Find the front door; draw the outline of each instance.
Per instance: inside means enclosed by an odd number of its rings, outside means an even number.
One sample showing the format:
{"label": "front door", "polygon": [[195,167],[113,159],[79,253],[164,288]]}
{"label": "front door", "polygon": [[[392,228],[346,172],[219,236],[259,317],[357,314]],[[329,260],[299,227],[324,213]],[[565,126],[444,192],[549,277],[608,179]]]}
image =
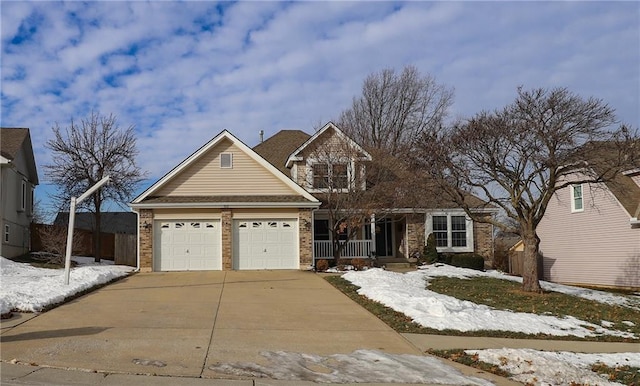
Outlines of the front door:
{"label": "front door", "polygon": [[376,241],[375,252],[378,257],[393,257],[394,253],[393,242],[393,223],[391,219],[384,219],[376,221],[375,227],[376,235],[375,239]]}

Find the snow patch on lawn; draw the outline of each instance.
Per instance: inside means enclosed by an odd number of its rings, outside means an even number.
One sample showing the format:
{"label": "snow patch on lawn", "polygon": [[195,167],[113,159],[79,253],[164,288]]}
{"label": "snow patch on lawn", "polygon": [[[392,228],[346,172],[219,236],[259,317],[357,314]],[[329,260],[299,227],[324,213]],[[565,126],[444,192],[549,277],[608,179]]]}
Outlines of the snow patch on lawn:
{"label": "snow patch on lawn", "polygon": [[48,306],[61,302],[66,298],[85,290],[129,274],[135,268],[127,266],[115,265],[111,262],[104,260],[100,263],[94,263],[92,257],[72,257],[79,264],[70,270],[70,285],[64,285],[64,269],[51,269],[34,267],[29,264],[15,262],[0,256],[0,275],[1,279],[0,294],[0,314],[5,314],[11,311],[39,312]]}
{"label": "snow patch on lawn", "polygon": [[604,334],[623,337],[635,338],[634,333],[612,330],[572,317],[559,318],[554,316],[498,310],[485,305],[481,305],[431,291],[426,288],[429,278],[440,276],[458,277],[462,278],[485,275],[496,275],[496,273],[489,273],[447,266],[440,266],[401,274],[380,269],[372,269],[365,271],[345,273],[342,277],[360,288],[358,293],[383,304],[410,317],[417,323],[423,326],[440,330],[450,329],[461,331],[495,330],[519,332],[530,334],[546,334],[558,336],[576,336],[580,337],[595,336]]}
{"label": "snow patch on lawn", "polygon": [[247,362],[223,363],[212,365],[209,369],[220,373],[241,376],[293,381],[303,381],[327,383],[419,383],[451,385],[493,385],[493,383],[480,378],[466,376],[456,369],[435,358],[431,357],[402,354],[390,354],[372,350],[357,350],[350,354],[337,354],[325,356],[279,351],[274,352],[268,351],[260,354],[268,360],[270,364],[264,366],[259,364]]}
{"label": "snow patch on lawn", "polygon": [[504,349],[470,350],[465,351],[470,355],[477,354],[480,361],[497,365],[502,369],[513,374],[512,379],[526,384],[563,385],[577,384],[594,385],[620,385],[619,383],[608,381],[607,378],[591,371],[591,366],[596,363],[602,363],[610,367],[618,367],[623,366],[640,367],[640,353],[621,353],[609,354],[599,353],[595,354],[564,352],[550,352],[527,349]]}

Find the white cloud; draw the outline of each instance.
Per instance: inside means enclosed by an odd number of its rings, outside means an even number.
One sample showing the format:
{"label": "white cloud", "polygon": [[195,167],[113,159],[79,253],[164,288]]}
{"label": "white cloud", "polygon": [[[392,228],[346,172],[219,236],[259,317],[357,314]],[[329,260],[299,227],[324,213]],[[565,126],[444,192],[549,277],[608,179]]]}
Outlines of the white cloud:
{"label": "white cloud", "polygon": [[[552,3],[328,2],[292,3],[266,2],[213,3],[207,2],[95,2],[87,3],[7,2],[2,4],[2,126],[30,126],[43,182],[43,167],[51,156],[42,148],[55,122],[65,126],[71,117],[82,118],[93,108],[104,113],[116,113],[122,126],[135,125],[139,133],[140,165],[157,178],[226,127],[249,145],[256,145],[260,128],[270,135],[283,128],[296,128],[311,131],[314,126],[337,117],[359,91],[363,80],[370,72],[412,64],[457,91],[452,116],[469,116],[481,110],[499,108],[513,100],[518,84],[528,88],[565,86],[582,95],[600,97],[616,108],[622,120],[638,126],[640,97],[640,18],[637,3]],[[11,44],[16,36],[29,38],[18,44]],[[28,36],[17,35],[29,28],[36,32]]]}

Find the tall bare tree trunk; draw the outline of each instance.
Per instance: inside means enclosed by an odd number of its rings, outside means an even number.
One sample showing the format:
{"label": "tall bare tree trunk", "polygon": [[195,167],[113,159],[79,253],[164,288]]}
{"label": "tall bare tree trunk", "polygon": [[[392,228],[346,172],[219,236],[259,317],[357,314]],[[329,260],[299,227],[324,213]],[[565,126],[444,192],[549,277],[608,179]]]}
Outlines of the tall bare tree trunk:
{"label": "tall bare tree trunk", "polygon": [[523,276],[523,290],[527,292],[534,292],[541,293],[542,291],[539,281],[538,265],[539,245],[540,240],[534,230],[529,230],[523,235],[524,249],[524,260],[522,278]]}

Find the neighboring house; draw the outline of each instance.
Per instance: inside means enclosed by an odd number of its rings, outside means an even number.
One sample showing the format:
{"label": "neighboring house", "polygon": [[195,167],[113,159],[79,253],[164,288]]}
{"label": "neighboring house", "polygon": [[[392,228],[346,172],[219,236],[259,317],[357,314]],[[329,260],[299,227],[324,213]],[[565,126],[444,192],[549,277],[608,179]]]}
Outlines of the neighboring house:
{"label": "neighboring house", "polygon": [[2,208],[0,228],[2,232],[2,241],[0,245],[0,256],[11,258],[30,252],[30,224],[34,211],[34,191],[39,182],[29,129],[25,128],[0,128],[0,164],[1,170],[0,187]]}
{"label": "neighboring house", "polygon": [[[556,282],[579,285],[630,288],[640,289],[640,169],[635,168],[616,175],[612,181],[606,183],[590,184],[578,184],[559,190],[550,201],[543,219],[537,228],[540,239],[540,251],[543,257],[544,279]],[[574,181],[578,181],[579,175],[576,175]]]}
{"label": "neighboring house", "polygon": [[[103,212],[100,214],[101,222],[101,233],[124,234],[135,235],[137,231],[137,215],[132,212]],[[93,213],[89,212],[77,212],[74,221],[74,228],[93,231],[95,227],[95,217]],[[69,216],[69,212],[59,212],[54,220],[53,225],[64,226],[68,226]]]}
{"label": "neighboring house", "polygon": [[[371,159],[368,153],[330,122],[311,136],[299,130],[284,130],[251,149],[225,130],[182,162],[129,204],[139,215],[140,269],[147,270],[304,269],[314,264],[314,260],[332,258],[328,245],[331,241],[327,213],[321,206],[322,182],[330,179],[346,193],[353,189],[362,189],[366,186],[350,186],[352,173],[367,173],[363,164]],[[369,258],[374,254],[379,258],[405,260],[423,250],[426,234],[436,232],[441,252],[478,252],[490,258],[492,254],[492,226],[484,224],[474,224],[462,210],[441,199],[437,205],[426,208],[394,208],[393,216],[376,219],[373,214],[371,223],[363,226],[357,239],[348,241],[342,258]],[[343,154],[331,162],[318,158],[316,150],[328,143],[339,149],[343,145],[353,150],[347,158]],[[479,211],[489,216],[495,211],[484,209],[483,201],[477,200]]]}

